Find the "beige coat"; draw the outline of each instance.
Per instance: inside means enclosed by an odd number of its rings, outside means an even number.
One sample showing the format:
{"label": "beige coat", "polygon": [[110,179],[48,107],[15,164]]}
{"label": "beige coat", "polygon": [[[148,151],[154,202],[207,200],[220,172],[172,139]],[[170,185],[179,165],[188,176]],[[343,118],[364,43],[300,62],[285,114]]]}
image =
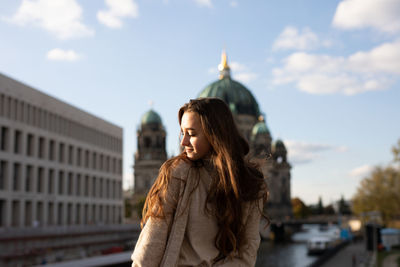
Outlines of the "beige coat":
{"label": "beige coat", "polygon": [[207,193],[211,180],[209,173],[205,168],[200,168],[199,172],[182,160],[172,173],[171,185],[168,190],[166,203],[173,203],[173,199],[179,199],[174,217],[172,213],[175,207],[166,205],[164,209],[166,216],[165,220],[150,218],[142,230],[132,255],[132,267],[145,266],[143,267],[160,266],[169,267],[180,266],[254,266],[260,241],[259,229],[260,213],[257,206],[245,202],[243,219],[246,229],[246,244],[241,250],[241,257],[238,255],[213,265],[213,259],[218,255],[218,251],[214,244],[215,237],[218,230],[215,218],[204,212]]}

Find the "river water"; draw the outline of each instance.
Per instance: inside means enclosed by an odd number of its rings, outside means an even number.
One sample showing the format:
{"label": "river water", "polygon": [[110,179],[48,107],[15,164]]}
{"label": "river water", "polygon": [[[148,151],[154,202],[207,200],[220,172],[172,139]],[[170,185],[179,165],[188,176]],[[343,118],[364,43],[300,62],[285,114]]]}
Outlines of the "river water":
{"label": "river water", "polygon": [[336,226],[331,226],[321,232],[318,225],[303,225],[303,231],[296,233],[292,237],[292,242],[281,244],[275,244],[269,241],[265,241],[261,242],[257,258],[256,267],[303,267],[308,266],[316,260],[318,256],[307,254],[307,240],[313,236],[324,235],[335,235],[338,230]]}

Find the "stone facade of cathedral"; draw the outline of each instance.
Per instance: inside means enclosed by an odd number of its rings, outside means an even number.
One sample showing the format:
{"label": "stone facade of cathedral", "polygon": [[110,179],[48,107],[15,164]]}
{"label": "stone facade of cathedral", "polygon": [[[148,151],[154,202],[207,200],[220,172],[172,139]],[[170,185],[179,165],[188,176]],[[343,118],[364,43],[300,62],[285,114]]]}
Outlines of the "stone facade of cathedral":
{"label": "stone facade of cathedral", "polygon": [[155,111],[151,110],[143,115],[140,127],[137,132],[137,150],[135,155],[134,174],[134,194],[137,196],[145,196],[158,175],[159,167],[167,160],[166,145],[166,133],[160,117]]}
{"label": "stone facade of cathedral", "polygon": [[[292,213],[290,187],[290,171],[291,167],[287,160],[287,151],[284,144],[281,140],[277,140],[273,141],[269,130],[260,110],[257,102],[251,92],[244,86],[240,83],[232,79],[230,75],[230,70],[225,52],[223,53],[221,63],[218,67],[220,72],[219,80],[212,83],[199,93],[199,97],[217,97],[223,99],[229,106],[233,114],[239,130],[249,143],[250,147],[250,156],[259,163],[269,188],[269,200],[266,209],[273,222],[281,222],[291,217]],[[138,147],[135,157],[134,174],[135,194],[145,194],[149,189],[157,176],[159,168],[167,158],[165,147],[165,136],[166,134],[159,115],[151,110],[143,116],[142,120],[141,127],[138,131]]]}

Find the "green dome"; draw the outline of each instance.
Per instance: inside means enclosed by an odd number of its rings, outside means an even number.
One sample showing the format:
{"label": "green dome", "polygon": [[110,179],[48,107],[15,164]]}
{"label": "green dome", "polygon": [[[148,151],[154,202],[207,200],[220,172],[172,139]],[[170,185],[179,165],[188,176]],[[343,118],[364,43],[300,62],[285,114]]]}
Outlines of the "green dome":
{"label": "green dome", "polygon": [[274,142],[274,146],[277,147],[284,147],[285,149],[285,146],[282,140],[278,139]]}
{"label": "green dome", "polygon": [[142,116],[141,122],[142,126],[144,124],[162,124],[161,118],[155,111],[151,109]]}
{"label": "green dome", "polygon": [[261,121],[254,125],[254,126],[252,130],[252,135],[255,136],[259,134],[270,134],[269,130],[266,125],[264,121]]}
{"label": "green dome", "polygon": [[281,150],[286,151],[286,148],[282,140],[278,139],[272,144],[273,149],[277,150]]}
{"label": "green dome", "polygon": [[240,83],[231,79],[229,76],[228,76],[210,84],[200,93],[198,97],[217,97],[225,101],[228,105],[233,113],[239,114],[243,114],[252,115],[258,117],[260,113],[258,104],[251,92],[244,86]]}
{"label": "green dome", "polygon": [[285,160],[286,162],[287,150],[283,142],[279,139],[272,144],[272,152],[274,156],[275,159],[279,159],[277,158],[282,157],[284,162]]}

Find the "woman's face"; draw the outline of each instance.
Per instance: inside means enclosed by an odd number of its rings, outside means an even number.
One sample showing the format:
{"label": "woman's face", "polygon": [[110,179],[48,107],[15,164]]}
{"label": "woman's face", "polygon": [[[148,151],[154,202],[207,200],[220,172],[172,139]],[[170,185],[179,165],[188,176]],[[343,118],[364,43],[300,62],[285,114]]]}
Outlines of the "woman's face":
{"label": "woman's face", "polygon": [[206,138],[202,127],[200,121],[199,115],[195,112],[185,112],[181,119],[181,144],[184,148],[188,158],[192,160],[196,160],[204,158],[210,152],[211,146]]}

